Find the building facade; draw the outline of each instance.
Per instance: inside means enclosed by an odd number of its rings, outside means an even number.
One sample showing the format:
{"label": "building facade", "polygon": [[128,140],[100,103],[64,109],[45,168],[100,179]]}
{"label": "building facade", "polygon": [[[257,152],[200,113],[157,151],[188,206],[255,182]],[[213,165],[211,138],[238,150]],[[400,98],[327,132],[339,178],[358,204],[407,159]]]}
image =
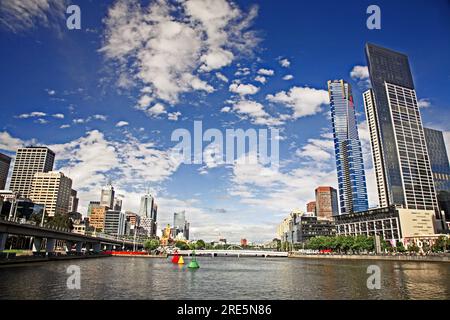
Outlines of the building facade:
{"label": "building facade", "polygon": [[108,207],[109,209],[113,209],[114,207],[115,192],[114,188],[111,183],[107,183],[109,184],[102,188],[101,192],[100,205]]}
{"label": "building facade", "polygon": [[362,150],[357,127],[355,107],[352,94],[351,86],[343,80],[328,81],[328,88],[330,103],[334,142],[338,183],[340,214],[344,214],[367,210],[368,208],[368,201],[365,172],[363,161]]}
{"label": "building facade", "polygon": [[108,234],[122,236],[120,235],[124,235],[125,231],[126,217],[124,213],[119,211],[111,210],[107,210],[105,216],[105,223],[103,232]]}
{"label": "building facade", "polygon": [[175,238],[177,237],[179,238],[183,238],[187,240],[189,240],[189,224],[186,219],[185,212],[184,210],[180,212],[175,212],[174,215],[173,234],[171,235]]}
{"label": "building facade", "polygon": [[278,228],[278,235],[283,242],[288,242],[292,244],[304,243],[312,237],[323,236],[333,236],[335,233],[335,229],[333,221],[328,219],[324,219],[309,215],[309,216],[298,210],[294,210],[283,221]]}
{"label": "building facade", "polygon": [[434,235],[434,210],[424,210],[404,209],[393,206],[387,207],[368,210],[357,214],[342,215],[334,217],[335,221],[337,235],[354,236],[359,235],[372,236],[379,235],[382,239],[390,241],[395,245],[396,242],[401,241],[406,238],[413,238],[428,237]]}
{"label": "building facade", "polygon": [[12,159],[8,156],[1,153],[0,154],[0,190],[5,190],[6,188],[6,184],[8,176],[11,160]]}
{"label": "building facade", "polygon": [[51,217],[57,215],[66,215],[69,211],[69,205],[72,187],[72,180],[60,172],[52,172],[41,172],[35,173],[30,193],[30,199],[37,204],[45,205],[46,216],[47,215]]}
{"label": "building facade", "polygon": [[77,196],[77,191],[72,189],[71,192],[69,203],[68,212],[77,212],[78,208],[79,199]]}
{"label": "building facade", "polygon": [[338,202],[337,193],[336,189],[329,186],[321,186],[316,188],[315,192],[316,198],[316,213],[317,217],[330,219],[334,216],[339,214]]}
{"label": "building facade", "polygon": [[425,137],[430,161],[437,198],[440,210],[444,212],[445,219],[448,225],[450,222],[450,167],[443,132],[441,131],[428,128],[424,128]]}
{"label": "building facade", "polygon": [[89,223],[91,227],[93,227],[95,231],[99,232],[103,232],[105,228],[105,223],[106,213],[109,209],[109,207],[105,206],[94,206],[96,207],[92,207],[91,212],[89,219]]}
{"label": "building facade", "polygon": [[316,202],[314,201],[310,201],[312,202],[308,202],[306,206],[306,212],[313,213],[314,213],[315,216],[316,214]]}
{"label": "building facade", "polygon": [[372,98],[371,104],[375,118],[375,124],[368,122],[369,126],[376,126],[369,131],[378,131],[381,157],[377,157],[374,152],[375,167],[382,168],[383,177],[376,177],[381,180],[378,185],[385,184],[385,197],[388,204],[408,209],[421,210],[432,210],[439,216],[437,200],[421,117],[409,64],[408,57],[403,54],[371,44],[366,44],[366,53],[372,89],[372,93],[365,95],[365,99]]}
{"label": "building facade", "polygon": [[27,198],[29,197],[35,173],[45,173],[53,170],[55,155],[53,151],[46,147],[27,147],[25,148],[19,148],[17,151],[10,183],[10,188],[12,191],[20,193],[21,196]]}

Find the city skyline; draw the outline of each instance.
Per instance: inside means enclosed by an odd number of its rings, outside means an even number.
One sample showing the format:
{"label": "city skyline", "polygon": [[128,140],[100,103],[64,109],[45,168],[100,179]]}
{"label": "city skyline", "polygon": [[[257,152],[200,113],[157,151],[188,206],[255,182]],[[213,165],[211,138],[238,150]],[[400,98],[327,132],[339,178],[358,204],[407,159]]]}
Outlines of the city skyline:
{"label": "city skyline", "polygon": [[[154,61],[140,61],[113,40],[121,40],[119,33],[131,23],[128,18],[134,15],[140,24],[145,13],[139,8],[124,8],[119,1],[105,4],[83,4],[82,31],[64,31],[64,25],[46,25],[37,19],[27,29],[20,16],[13,16],[15,29],[1,28],[2,58],[11,62],[0,75],[0,85],[5,89],[0,101],[5,120],[0,129],[0,151],[12,156],[18,146],[32,144],[46,145],[55,152],[55,169],[73,179],[73,188],[78,191],[80,212],[86,213],[89,201],[98,201],[101,189],[109,179],[117,181],[116,194],[124,194],[124,210],[139,212],[140,199],[149,187],[159,204],[158,223],[161,227],[171,222],[174,212],[186,211],[192,226],[190,232],[198,238],[217,239],[220,235],[235,242],[244,237],[258,242],[273,239],[278,222],[295,208],[304,208],[314,197],[315,187],[328,185],[337,189],[332,132],[326,83],[330,79],[343,79],[352,85],[366,171],[370,208],[378,204],[374,172],[362,94],[368,87],[368,73],[364,50],[365,42],[373,42],[408,55],[412,70],[424,126],[444,130],[449,152],[448,89],[450,62],[438,57],[449,56],[449,44],[435,39],[448,37],[446,17],[421,3],[415,3],[399,11],[398,4],[379,3],[384,13],[396,10],[396,16],[384,15],[382,29],[374,32],[365,28],[366,2],[343,9],[334,4],[331,11],[339,17],[354,14],[362,16],[348,26],[348,43],[340,44],[315,40],[327,36],[329,12],[317,20],[318,4],[292,4],[293,10],[280,10],[275,4],[257,3],[259,10],[243,1],[235,2],[237,10],[218,18],[230,26],[245,25],[236,36],[251,41],[246,48],[227,48],[233,55],[216,65],[195,60],[186,62],[175,43],[170,42],[168,67],[181,66],[173,75],[164,68],[165,81],[181,75],[192,76],[189,81],[165,87],[143,74],[147,67],[155,67]],[[202,120],[205,128],[281,128],[280,147],[280,170],[237,164],[229,166],[207,161],[201,165],[184,165],[170,160],[170,133],[177,128],[192,130],[192,120]],[[128,62],[138,62],[135,74],[111,74],[111,63],[117,63],[121,57]],[[425,26],[411,25],[407,23],[418,11],[425,17],[433,16],[432,23]],[[163,54],[156,48],[146,50],[144,45],[129,49],[140,53]],[[195,6],[178,12],[190,19],[195,18]],[[219,54],[222,42],[216,47],[200,42],[212,53]],[[30,71],[34,74],[29,80],[11,81]],[[297,29],[294,43],[292,36],[277,34],[290,29]],[[420,50],[432,42],[434,50],[425,55]],[[29,70],[18,65],[20,59],[30,60]],[[120,13],[123,19],[111,19],[112,12]],[[128,46],[141,41],[135,34]],[[39,59],[39,54],[52,57],[52,61]],[[394,23],[398,20],[406,22],[400,28]],[[27,98],[20,94],[22,89],[27,89]],[[316,31],[309,35],[304,26]],[[196,82],[195,89],[186,84]],[[195,53],[197,48],[188,46]]]}

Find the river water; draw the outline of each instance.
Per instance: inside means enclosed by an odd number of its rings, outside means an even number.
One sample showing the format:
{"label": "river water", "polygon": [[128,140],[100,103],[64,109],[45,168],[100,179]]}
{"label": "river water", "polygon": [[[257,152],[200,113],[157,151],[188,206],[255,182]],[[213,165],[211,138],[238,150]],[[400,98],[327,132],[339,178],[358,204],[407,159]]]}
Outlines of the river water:
{"label": "river water", "polygon": [[[231,299],[421,299],[450,299],[450,263],[397,262],[391,261],[331,260],[317,259],[202,257],[198,258],[201,268],[196,271],[186,268],[190,258],[186,258],[186,265],[180,267],[171,263],[170,259],[148,258],[111,257],[107,258],[61,261],[0,268],[0,299]],[[367,289],[367,267],[372,264],[379,266],[381,271],[381,289]],[[80,289],[67,289],[68,276],[67,268],[72,265],[77,265],[80,269]]]}

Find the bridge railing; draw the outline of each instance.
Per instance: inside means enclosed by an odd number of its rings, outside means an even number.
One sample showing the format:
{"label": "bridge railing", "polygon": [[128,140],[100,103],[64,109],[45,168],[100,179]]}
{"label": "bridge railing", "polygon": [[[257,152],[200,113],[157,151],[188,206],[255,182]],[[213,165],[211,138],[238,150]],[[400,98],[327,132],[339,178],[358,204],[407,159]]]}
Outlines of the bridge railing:
{"label": "bridge railing", "polygon": [[2,216],[0,216],[0,221],[5,221],[15,223],[21,225],[31,225],[42,228],[50,230],[64,232],[69,232],[70,234],[71,230],[70,229],[57,226],[49,225],[50,224],[45,224],[41,227],[39,224],[34,221],[26,220],[25,218]]}

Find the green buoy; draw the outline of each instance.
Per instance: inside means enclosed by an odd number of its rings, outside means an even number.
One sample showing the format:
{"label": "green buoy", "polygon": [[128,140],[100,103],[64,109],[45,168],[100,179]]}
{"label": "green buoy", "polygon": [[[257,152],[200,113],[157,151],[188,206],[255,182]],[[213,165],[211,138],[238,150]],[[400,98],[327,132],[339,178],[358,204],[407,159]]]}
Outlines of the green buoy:
{"label": "green buoy", "polygon": [[192,253],[192,259],[189,264],[188,267],[188,268],[192,269],[196,269],[200,268],[200,267],[196,259],[195,254],[195,249]]}

